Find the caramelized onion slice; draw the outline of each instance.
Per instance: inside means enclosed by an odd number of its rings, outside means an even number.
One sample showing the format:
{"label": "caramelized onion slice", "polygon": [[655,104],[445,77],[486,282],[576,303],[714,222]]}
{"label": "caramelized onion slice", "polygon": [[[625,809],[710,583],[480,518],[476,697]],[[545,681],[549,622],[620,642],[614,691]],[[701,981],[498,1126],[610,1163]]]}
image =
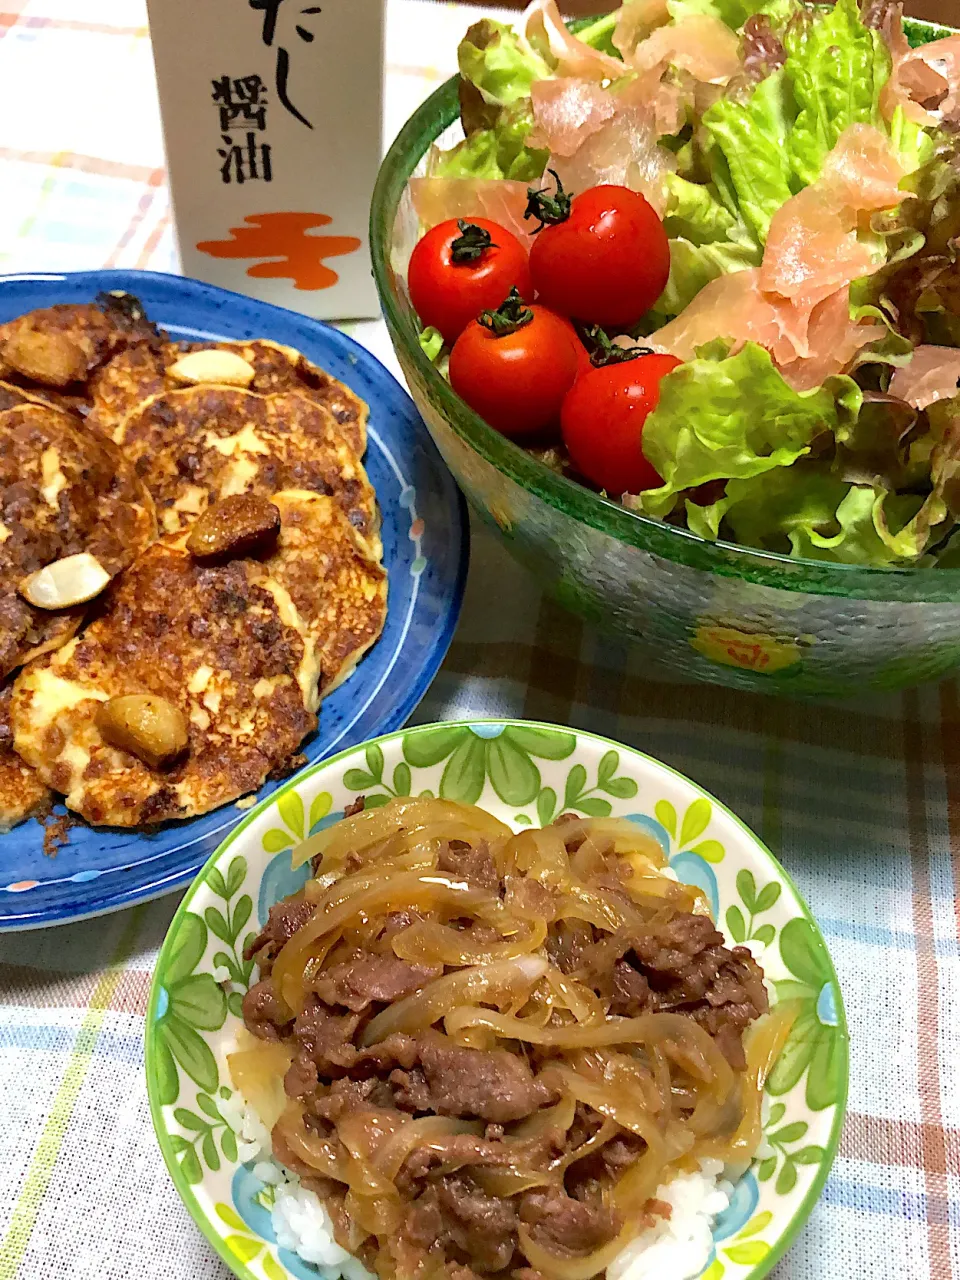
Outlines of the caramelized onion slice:
{"label": "caramelized onion slice", "polygon": [[368,1047],[396,1032],[411,1033],[422,1032],[460,1006],[478,1004],[482,1001],[506,1001],[534,987],[549,969],[549,961],[540,956],[524,955],[514,959],[480,967],[465,968],[437,979],[415,994],[394,1003],[372,1019],[362,1033],[361,1044]]}
{"label": "caramelized onion slice", "polygon": [[558,1086],[566,1089],[570,1095],[621,1127],[642,1137],[650,1148],[662,1148],[662,1138],[659,1128],[657,1115],[644,1106],[641,1097],[632,1098],[627,1091],[605,1082],[590,1080],[568,1066],[551,1064],[540,1074],[545,1084],[556,1081]]}
{"label": "caramelized onion slice", "polygon": [[426,1116],[408,1121],[387,1140],[377,1151],[374,1162],[378,1171],[386,1178],[394,1182],[407,1158],[414,1150],[422,1148],[442,1149],[444,1138],[460,1135],[482,1136],[483,1126],[481,1122],[460,1120],[437,1116]]}
{"label": "caramelized onion slice", "polygon": [[301,1161],[325,1176],[344,1183],[350,1182],[349,1157],[339,1152],[337,1143],[323,1139],[305,1128],[302,1104],[288,1101],[287,1107],[274,1126],[274,1132],[278,1133],[292,1153]]}
{"label": "caramelized onion slice", "polygon": [[502,928],[512,930],[513,936],[498,943],[479,943],[471,940],[469,931],[462,931],[431,921],[419,921],[397,934],[392,941],[392,949],[398,957],[415,964],[428,965],[440,964],[462,966],[491,963],[531,953],[542,947],[547,935],[547,924],[541,920],[512,926],[504,923]]}
{"label": "caramelized onion slice", "polygon": [[566,1008],[580,1025],[599,1025],[605,1022],[606,1008],[595,992],[584,984],[564,975],[557,967],[551,965],[545,976],[552,994],[553,1007]]}
{"label": "caramelized onion slice", "polygon": [[609,1018],[600,1026],[537,1027],[529,1025],[525,1020],[485,1009],[460,1008],[447,1015],[447,1026],[452,1035],[469,1026],[487,1027],[502,1037],[567,1050],[602,1047],[630,1043],[664,1047],[669,1045],[683,1052],[685,1068],[707,1083],[721,1082],[727,1093],[733,1082],[733,1071],[709,1034],[691,1019],[678,1014],[663,1012],[647,1014],[634,1018]]}
{"label": "caramelized onion slice", "polygon": [[227,1055],[227,1065],[234,1087],[253,1109],[267,1128],[272,1129],[285,1110],[287,1100],[283,1085],[283,1079],[293,1057],[293,1050],[285,1043],[259,1040],[244,1029],[237,1036],[237,1051]]}
{"label": "caramelized onion slice", "polygon": [[474,834],[476,838],[510,838],[510,828],[483,810],[442,800],[397,798],[378,809],[367,810],[340,821],[306,840],[293,851],[292,864],[294,869],[320,854],[342,857],[348,852],[361,853],[372,844],[388,838],[400,828],[409,833],[431,824],[458,824],[461,829]]}
{"label": "caramelized onion slice", "polygon": [[518,1228],[518,1241],[530,1265],[550,1280],[589,1280],[604,1270],[630,1240],[623,1232],[605,1245],[582,1257],[568,1254],[562,1255],[551,1252],[535,1241],[527,1224],[521,1223]]}

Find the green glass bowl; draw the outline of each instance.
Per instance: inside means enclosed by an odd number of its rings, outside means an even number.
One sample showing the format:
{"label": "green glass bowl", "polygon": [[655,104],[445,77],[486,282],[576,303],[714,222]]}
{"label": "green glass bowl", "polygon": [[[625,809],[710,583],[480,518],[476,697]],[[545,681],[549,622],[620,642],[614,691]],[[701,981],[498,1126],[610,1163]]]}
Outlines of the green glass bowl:
{"label": "green glass bowl", "polygon": [[[475,511],[501,535],[507,547],[549,593],[584,618],[648,646],[659,660],[694,678],[749,690],[832,696],[906,687],[939,677],[960,664],[960,569],[884,569],[796,560],[723,542],[709,543],[688,532],[634,513],[557,474],[485,424],[452,390],[419,348],[417,319],[406,290],[405,269],[419,230],[407,188],[410,177],[422,172],[428,149],[459,117],[456,77],[437,90],[404,125],[383,162],[372,202],[371,241],[374,271],[388,330],[411,392],[437,446]],[[908,21],[907,33],[914,46],[948,34],[948,28]]]}

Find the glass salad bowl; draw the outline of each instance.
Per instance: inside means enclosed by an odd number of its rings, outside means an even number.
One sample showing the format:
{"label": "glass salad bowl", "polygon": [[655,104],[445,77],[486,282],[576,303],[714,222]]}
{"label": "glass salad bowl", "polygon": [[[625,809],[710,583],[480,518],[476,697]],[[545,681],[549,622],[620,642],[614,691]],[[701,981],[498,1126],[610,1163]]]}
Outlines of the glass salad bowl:
{"label": "glass salad bowl", "polygon": [[[419,326],[405,287],[406,265],[418,236],[418,223],[407,188],[410,178],[424,171],[428,150],[459,118],[456,77],[433,94],[406,123],[387,154],[374,193],[371,223],[373,266],[388,329],[411,393],[440,451],[477,514],[500,535],[510,551],[558,601],[587,620],[646,645],[657,658],[686,676],[748,690],[832,696],[902,688],[934,679],[960,665],[960,569],[926,568],[887,569],[802,560],[699,538],[688,531],[636,514],[555,472],[483,422],[452,390],[418,345]],[[909,21],[904,26],[913,45],[947,34],[945,28]]]}

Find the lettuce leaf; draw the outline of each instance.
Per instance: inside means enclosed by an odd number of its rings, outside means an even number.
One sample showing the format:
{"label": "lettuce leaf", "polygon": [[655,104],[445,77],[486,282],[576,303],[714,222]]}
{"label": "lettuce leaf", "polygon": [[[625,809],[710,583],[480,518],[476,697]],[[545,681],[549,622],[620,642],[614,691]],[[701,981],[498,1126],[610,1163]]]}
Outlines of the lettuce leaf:
{"label": "lettuce leaf", "polygon": [[468,130],[466,139],[454,147],[438,154],[431,167],[431,176],[459,178],[508,179],[533,183],[542,176],[549,157],[549,151],[528,147],[527,141],[534,124],[529,101],[521,101],[509,107],[497,109],[493,114],[491,127]]}
{"label": "lettuce leaf", "polygon": [[679,314],[708,283],[722,275],[759,265],[760,251],[754,246],[745,246],[723,241],[698,245],[680,237],[673,237],[669,242],[671,265],[667,286],[655,305],[652,313],[660,324]]}
{"label": "lettuce leaf", "polygon": [[[882,489],[845,482],[820,464],[801,464],[754,478],[727,482],[725,497],[705,508],[686,502],[689,528],[704,538],[714,539],[722,533],[738,543],[799,558],[862,565],[890,565],[916,560],[923,549],[910,523],[924,499],[910,495],[903,499]],[[893,534],[884,519],[888,513],[897,532]]]}
{"label": "lettuce leaf", "polygon": [[735,207],[760,244],[764,243],[772,216],[793,194],[788,141],[795,113],[784,71],[777,71],[761,82],[745,104],[725,97],[708,109],[703,116],[703,125],[710,140],[706,158],[715,184],[724,203],[730,210],[730,187],[736,195]]}
{"label": "lettuce leaf", "polygon": [[577,38],[591,47],[612,57],[621,58],[621,53],[613,44],[613,37],[619,17],[619,9],[598,18],[582,20],[571,24],[571,29]]}
{"label": "lettuce leaf", "polygon": [[859,388],[849,377],[831,377],[823,387],[807,392],[795,392],[776,369],[767,350],[748,342],[737,356],[725,356],[722,344],[700,349],[697,358],[680,366],[662,381],[659,405],[644,425],[643,452],[664,480],[663,486],[640,494],[628,504],[657,517],[672,511],[679,492],[719,479],[749,479],[789,465],[810,452],[811,443],[819,436],[835,432],[843,423],[855,420],[863,399]]}
{"label": "lettuce leaf", "polygon": [[890,125],[891,146],[908,176],[925,167],[934,159],[936,147],[930,132],[917,123],[907,119],[902,105],[897,105]]}
{"label": "lettuce leaf", "polygon": [[738,220],[722,202],[714,184],[701,184],[690,181],[673,173],[668,173],[663,177],[668,200],[664,212],[664,227],[670,237],[682,237],[697,245],[709,244],[725,240],[740,226]]}
{"label": "lettuce leaf", "polygon": [[449,352],[445,346],[444,340],[438,329],[431,327],[427,327],[420,332],[419,339],[419,345],[424,353],[445,379],[449,381]]}
{"label": "lettuce leaf", "polygon": [[713,184],[697,184],[672,173],[665,175],[667,203],[664,215],[664,225],[670,238],[671,270],[667,286],[654,308],[654,315],[658,324],[679,314],[706,284],[724,274],[759,265],[761,254],[758,246],[742,222],[726,208]]}
{"label": "lettuce leaf", "polygon": [[762,7],[761,0],[667,0],[667,8],[672,19],[677,22],[692,15],[705,15],[717,18],[735,31],[739,30],[747,19]]}
{"label": "lettuce leaf", "polygon": [[889,49],[879,32],[863,25],[857,0],[838,0],[834,7],[787,31],[785,39],[788,55],[785,68],[799,111],[787,142],[792,169],[803,185],[812,184],[820,175],[824,159],[848,125],[866,123],[885,128],[879,105],[880,92],[890,76],[892,64]]}
{"label": "lettuce leaf", "polygon": [[486,102],[502,106],[508,106],[529,97],[533,81],[551,78],[552,74],[549,66],[532,48],[522,43],[516,32],[509,25],[484,18],[469,29],[458,50],[458,63],[461,76],[477,88]]}

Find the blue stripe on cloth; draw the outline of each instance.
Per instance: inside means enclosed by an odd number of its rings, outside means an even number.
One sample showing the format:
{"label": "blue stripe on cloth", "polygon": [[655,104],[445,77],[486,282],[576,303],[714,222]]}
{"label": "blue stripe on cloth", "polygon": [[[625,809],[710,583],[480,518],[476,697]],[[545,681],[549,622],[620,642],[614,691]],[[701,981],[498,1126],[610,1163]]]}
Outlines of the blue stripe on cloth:
{"label": "blue stripe on cloth", "polygon": [[900,1188],[886,1188],[863,1182],[857,1183],[831,1176],[827,1183],[823,1195],[824,1202],[832,1206],[854,1210],[862,1213],[881,1214],[923,1222],[926,1217],[926,1196]]}
{"label": "blue stripe on cloth", "polygon": [[[0,1049],[15,1049],[39,1052],[63,1053],[70,1051],[79,1029],[52,1025],[30,1025],[0,1027]],[[134,1065],[140,1065],[144,1059],[141,1035],[121,1032],[105,1027],[99,1033],[94,1049],[94,1055]]]}

